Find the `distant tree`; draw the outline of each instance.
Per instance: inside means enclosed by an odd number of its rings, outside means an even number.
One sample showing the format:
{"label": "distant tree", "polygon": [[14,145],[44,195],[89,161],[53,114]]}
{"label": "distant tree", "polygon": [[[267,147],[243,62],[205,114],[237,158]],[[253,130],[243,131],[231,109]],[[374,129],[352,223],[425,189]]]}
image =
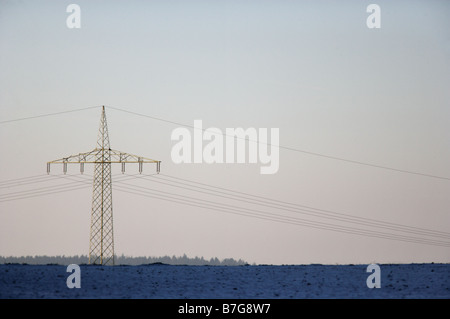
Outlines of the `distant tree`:
{"label": "distant tree", "polygon": [[[119,256],[115,256],[115,263],[118,265],[138,265],[156,263],[160,263],[174,265],[204,265],[217,266],[224,265],[231,266],[246,265],[248,263],[240,259],[237,261],[232,258],[226,258],[221,261],[216,257],[210,259],[209,261],[204,259],[204,257],[198,257],[190,258],[185,254],[179,257],[174,256],[152,257],[144,256],[134,257],[126,256],[123,254]],[[35,256],[10,256],[0,256],[0,264],[12,263],[27,264],[39,264],[43,265],[48,264],[57,264],[62,265],[77,264],[79,265],[84,264],[88,264],[89,260],[88,255],[84,255],[64,256],[66,255],[50,256],[43,255]]]}

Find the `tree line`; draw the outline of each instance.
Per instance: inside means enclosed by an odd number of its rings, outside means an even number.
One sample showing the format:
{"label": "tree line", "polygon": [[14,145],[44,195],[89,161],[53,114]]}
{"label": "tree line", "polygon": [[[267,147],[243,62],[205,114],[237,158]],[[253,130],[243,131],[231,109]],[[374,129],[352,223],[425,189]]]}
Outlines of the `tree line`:
{"label": "tree line", "polygon": [[[248,263],[241,259],[237,260],[231,258],[227,258],[220,260],[216,257],[208,260],[203,257],[197,257],[191,258],[186,256],[186,254],[179,256],[147,257],[143,256],[137,257],[127,256],[123,255],[115,256],[115,265],[139,265],[161,263],[171,265],[194,265],[201,266],[199,265],[220,266],[234,266],[247,265]],[[89,259],[87,255],[64,256],[66,255],[58,256],[52,256],[41,255],[37,256],[8,256],[10,257],[0,256],[0,264],[14,263],[17,264],[32,264],[39,265],[54,264],[63,265],[76,264],[80,265],[89,263]]]}

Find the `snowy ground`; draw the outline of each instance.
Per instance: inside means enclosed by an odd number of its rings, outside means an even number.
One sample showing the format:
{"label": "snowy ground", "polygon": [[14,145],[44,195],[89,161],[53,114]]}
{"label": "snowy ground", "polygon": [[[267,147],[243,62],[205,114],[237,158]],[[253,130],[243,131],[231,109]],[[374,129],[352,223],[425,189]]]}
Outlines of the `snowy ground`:
{"label": "snowy ground", "polygon": [[66,266],[56,265],[31,265],[7,264],[0,266],[0,298],[147,298],[170,299],[187,298],[191,299],[206,298],[210,299],[225,298],[235,299],[316,298],[450,298],[450,264],[427,264],[381,265],[381,288],[369,289],[366,284],[367,277],[371,274],[366,272],[367,265],[303,265],[281,266],[180,266],[161,265],[123,266],[108,267],[81,265],[81,288],[69,289],[65,283],[70,273],[66,272]]}

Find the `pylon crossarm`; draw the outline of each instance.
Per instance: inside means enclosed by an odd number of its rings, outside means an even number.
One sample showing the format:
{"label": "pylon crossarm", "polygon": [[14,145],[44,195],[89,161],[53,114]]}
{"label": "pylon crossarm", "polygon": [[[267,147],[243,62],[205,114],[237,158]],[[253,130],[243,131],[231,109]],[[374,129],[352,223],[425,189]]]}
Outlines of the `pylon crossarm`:
{"label": "pylon crossarm", "polygon": [[82,153],[47,162],[48,164],[79,163],[134,163],[158,163],[162,161],[160,161],[131,154],[115,150],[105,150],[105,157],[109,156],[110,160],[104,161],[98,160],[98,156],[101,154],[102,150],[100,149],[95,149],[87,153]]}
{"label": "pylon crossarm", "polygon": [[50,173],[50,164],[63,164],[63,172],[66,173],[67,171],[67,164],[80,164],[80,170],[82,174],[84,171],[84,164],[114,163],[118,163],[122,164],[122,173],[126,172],[125,171],[125,163],[135,163],[139,164],[139,172],[142,173],[142,165],[145,163],[153,163],[157,164],[157,172],[159,173],[160,169],[160,165],[161,161],[156,160],[135,155],[111,149],[105,150],[97,148],[92,151],[78,154],[47,162],[47,173]]}

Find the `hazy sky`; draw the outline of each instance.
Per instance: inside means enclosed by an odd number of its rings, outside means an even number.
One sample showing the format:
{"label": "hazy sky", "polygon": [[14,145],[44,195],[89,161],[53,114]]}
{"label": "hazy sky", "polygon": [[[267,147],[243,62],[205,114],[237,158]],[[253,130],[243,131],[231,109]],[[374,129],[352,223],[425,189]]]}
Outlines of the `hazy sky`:
{"label": "hazy sky", "polygon": [[[268,198],[363,218],[450,233],[450,42],[449,1],[242,1],[0,1],[0,122],[46,114],[103,105],[189,125],[200,119],[205,128],[279,128],[281,146],[355,161],[443,177],[435,178],[376,168],[280,148],[280,168],[275,175],[260,175],[260,164],[173,164],[170,154],[174,142],[169,138],[177,125],[106,108],[111,148],[162,161],[161,174]],[[168,193],[304,219],[316,223],[339,224],[334,220],[263,207],[141,179],[113,183],[115,254],[156,256],[179,255],[243,259],[249,262],[278,264],[303,263],[450,262],[450,247],[370,237],[265,220],[141,196],[123,191],[127,183]],[[83,189],[8,201],[2,195],[58,185],[73,183],[80,178],[78,166],[69,166],[70,181],[61,177],[62,167],[52,166],[52,175],[38,183],[1,182],[46,174],[46,162],[95,148],[101,111],[99,107],[77,112],[0,124],[0,255],[68,255],[88,253],[92,190],[89,185]],[[373,2],[381,7],[381,29],[368,29],[366,7]],[[73,2],[81,7],[81,28],[68,29],[66,8]],[[411,233],[399,233],[386,229],[373,229],[405,236],[427,237]],[[83,179],[91,183],[92,167],[87,167]],[[113,180],[121,180],[120,167],[115,167]],[[137,174],[137,166],[128,165],[127,174]],[[341,223],[339,225],[361,229],[364,225]],[[450,242],[449,234],[431,240]],[[154,173],[154,166],[146,165],[144,174]]]}

